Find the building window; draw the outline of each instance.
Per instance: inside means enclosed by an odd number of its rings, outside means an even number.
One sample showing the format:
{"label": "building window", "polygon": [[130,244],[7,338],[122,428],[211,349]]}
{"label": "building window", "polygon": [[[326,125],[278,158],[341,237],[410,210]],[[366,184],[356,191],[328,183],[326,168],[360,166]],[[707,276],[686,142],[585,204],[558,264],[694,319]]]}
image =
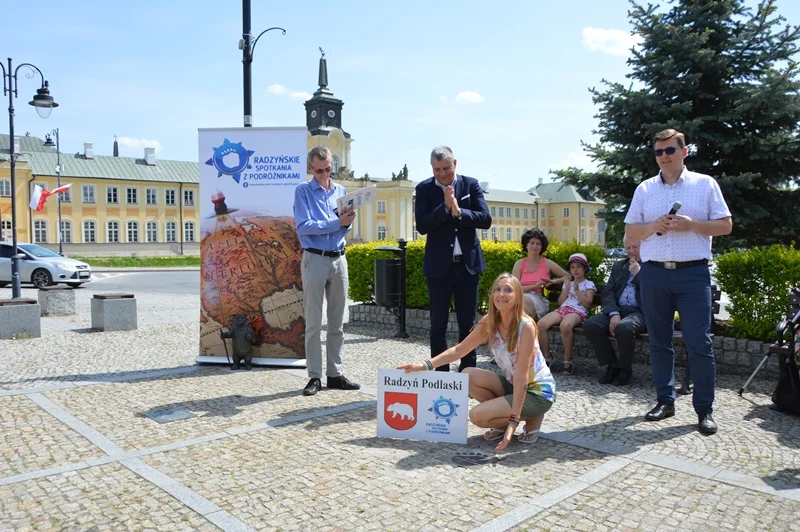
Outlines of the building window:
{"label": "building window", "polygon": [[585,218],[585,208],[581,206],[580,211],[581,218]]}
{"label": "building window", "polygon": [[10,197],[11,195],[11,189],[10,180],[0,180],[0,196],[3,197]]}
{"label": "building window", "polygon": [[194,190],[185,190],[184,193],[184,206],[194,206]]}
{"label": "building window", "polygon": [[72,187],[68,188],[63,192],[59,193],[60,201],[63,203],[70,203],[72,202],[71,193],[71,188]]}
{"label": "building window", "polygon": [[503,216],[504,218],[504,208],[502,207],[501,206],[498,210],[498,217],[502,218]]}
{"label": "building window", "polygon": [[386,226],[382,225],[379,225],[377,229],[377,234],[378,240],[382,240],[386,239],[387,230]]}
{"label": "building window", "polygon": [[107,221],[107,243],[120,243],[119,232],[119,222],[113,221]]}
{"label": "building window", "polygon": [[96,203],[95,194],[95,185],[82,185],[82,203]]}
{"label": "building window", "polygon": [[492,240],[496,241],[497,239],[497,232],[496,227],[491,227],[491,234]]}
{"label": "building window", "polygon": [[506,231],[506,240],[508,241],[512,240],[512,228],[507,228]]}
{"label": "building window", "polygon": [[332,173],[335,174],[340,169],[341,165],[339,157],[335,155],[333,155],[332,159]]}
{"label": "building window", "polygon": [[491,209],[490,210],[491,216],[496,216],[496,208],[497,207],[493,206],[489,208]]}
{"label": "building window", "polygon": [[127,242],[132,243],[139,242],[139,226],[138,222],[134,221],[128,221],[127,224]]}
{"label": "building window", "polygon": [[380,214],[386,213],[386,202],[384,201],[378,201],[377,204],[377,212]]}
{"label": "building window", "polygon": [[72,225],[70,221],[62,220],[61,225],[61,243],[72,243]]}
{"label": "building window", "polygon": [[528,219],[529,215],[529,209],[525,208],[523,211],[523,217],[524,219]]}
{"label": "building window", "polygon": [[117,187],[107,187],[107,204],[119,204],[118,191]]}
{"label": "building window", "polygon": [[515,218],[519,219],[520,217],[520,208],[515,208]]}
{"label": "building window", "polygon": [[0,221],[0,241],[7,240],[12,240],[12,234],[11,236],[12,229],[10,220],[5,220]]}
{"label": "building window", "polygon": [[169,189],[165,190],[165,205],[176,205],[176,191],[173,189]]}
{"label": "building window", "polygon": [[541,211],[541,216],[542,218],[546,218],[546,208],[542,208]]}
{"label": "building window", "polygon": [[512,208],[508,207],[506,209],[506,217],[511,218],[511,209]]}
{"label": "building window", "polygon": [[563,216],[564,218],[568,218],[570,214],[569,208],[563,208]]}
{"label": "building window", "polygon": [[589,236],[590,243],[594,243],[595,238],[594,235],[594,229],[590,227]]}
{"label": "building window", "polygon": [[488,230],[486,229],[482,229],[481,232],[481,239],[483,240],[487,240],[488,236]]}
{"label": "building window", "polygon": [[138,204],[138,189],[134,187],[127,187],[126,194],[127,204]]}
{"label": "building window", "polygon": [[153,188],[147,188],[146,191],[146,204],[149,205],[156,205],[157,203],[157,189]]}
{"label": "building window", "polygon": [[96,225],[94,221],[83,221],[83,243],[96,243]]}
{"label": "building window", "polygon": [[176,222],[172,221],[167,221],[165,227],[165,242],[177,242],[177,226]]}
{"label": "building window", "polygon": [[43,220],[34,220],[34,243],[47,243],[47,221]]}
{"label": "building window", "polygon": [[581,228],[580,231],[580,241],[581,243],[585,243],[585,239],[586,235],[585,228]]}
{"label": "building window", "polygon": [[195,242],[195,226],[194,222],[184,222],[184,242]]}
{"label": "building window", "polygon": [[146,242],[157,242],[157,222],[153,221],[148,221],[146,225]]}
{"label": "building window", "polygon": [[417,230],[416,224],[413,224],[412,227],[412,240],[417,240],[419,236],[419,234]]}

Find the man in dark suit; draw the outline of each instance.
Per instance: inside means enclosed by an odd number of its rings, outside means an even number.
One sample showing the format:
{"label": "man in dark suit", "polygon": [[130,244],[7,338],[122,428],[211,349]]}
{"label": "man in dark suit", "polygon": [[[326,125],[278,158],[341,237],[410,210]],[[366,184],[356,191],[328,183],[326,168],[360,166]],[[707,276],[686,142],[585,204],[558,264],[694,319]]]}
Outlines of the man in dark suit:
{"label": "man in dark suit", "polygon": [[[476,179],[456,174],[457,161],[451,149],[445,146],[438,146],[431,152],[431,162],[434,176],[416,185],[415,200],[415,215],[417,231],[423,235],[427,235],[423,271],[427,281],[430,304],[430,333],[431,359],[447,349],[446,334],[451,300],[455,295],[455,308],[459,331],[459,342],[466,337],[475,323],[477,308],[479,274],[487,268],[477,234],[477,229],[488,229],[491,225],[491,217],[480,186]],[[474,350],[461,359],[459,371],[476,365],[476,354]],[[449,365],[437,367],[437,371],[449,371]]]}
{"label": "man in dark suit", "polygon": [[[600,380],[601,384],[627,385],[631,382],[633,357],[637,334],[643,333],[646,329],[644,316],[641,311],[642,307],[639,285],[640,258],[639,254],[640,242],[626,237],[625,242],[628,258],[619,261],[614,264],[607,284],[602,294],[602,313],[590,317],[583,326],[585,335],[594,348],[600,364],[607,366],[605,374]],[[616,355],[610,341],[610,335],[616,338],[619,351],[619,359]]]}

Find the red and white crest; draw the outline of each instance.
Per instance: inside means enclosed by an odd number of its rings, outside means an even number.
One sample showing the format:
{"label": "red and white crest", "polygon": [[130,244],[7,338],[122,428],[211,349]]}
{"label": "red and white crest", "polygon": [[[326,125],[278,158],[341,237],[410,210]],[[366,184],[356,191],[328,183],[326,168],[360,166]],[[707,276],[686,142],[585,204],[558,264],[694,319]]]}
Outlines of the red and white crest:
{"label": "red and white crest", "polygon": [[417,394],[394,392],[386,392],[384,396],[384,419],[387,425],[396,430],[408,430],[416,425],[417,417],[417,403],[418,398]]}

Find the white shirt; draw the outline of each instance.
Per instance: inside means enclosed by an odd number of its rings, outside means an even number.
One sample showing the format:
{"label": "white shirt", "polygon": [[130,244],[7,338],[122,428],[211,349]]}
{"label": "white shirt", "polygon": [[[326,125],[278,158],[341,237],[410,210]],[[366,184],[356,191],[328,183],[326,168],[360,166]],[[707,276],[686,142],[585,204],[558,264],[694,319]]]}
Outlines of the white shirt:
{"label": "white shirt", "polygon": [[[462,255],[462,251],[458,240],[457,229],[456,230],[456,235],[454,245],[454,250],[453,255],[458,256]],[[445,191],[447,187],[438,182],[434,176],[434,181],[438,187]],[[451,186],[455,189],[456,183],[458,179],[457,174],[456,174],[450,186]],[[455,217],[456,215],[451,212],[451,216]]]}
{"label": "white shirt", "polygon": [[[628,212],[624,220],[626,224],[643,224],[652,222],[661,216],[669,213],[675,201],[681,201],[682,207],[676,214],[689,216],[692,220],[714,220],[732,216],[715,179],[707,175],[689,171],[685,168],[674,185],[668,185],[663,182],[661,173],[640,183],[635,192]],[[643,262],[650,261],[666,262],[670,261],[681,262],[712,258],[711,251],[712,237],[692,231],[668,231],[659,236],[655,233],[642,240],[640,254]]]}

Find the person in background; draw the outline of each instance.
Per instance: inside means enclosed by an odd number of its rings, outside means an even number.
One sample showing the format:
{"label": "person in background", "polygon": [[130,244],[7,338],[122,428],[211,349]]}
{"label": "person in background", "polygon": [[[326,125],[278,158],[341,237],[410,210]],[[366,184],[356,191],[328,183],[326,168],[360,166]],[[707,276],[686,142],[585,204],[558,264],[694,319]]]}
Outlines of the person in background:
{"label": "person in background", "polygon": [[493,283],[490,294],[488,312],[463,341],[428,361],[403,364],[397,367],[408,372],[431,370],[447,365],[467,355],[480,345],[487,342],[495,360],[504,375],[487,370],[472,367],[464,370],[469,376],[469,395],[481,403],[469,412],[470,421],[477,426],[490,429],[483,435],[486,441],[500,441],[494,451],[503,451],[511,441],[520,423],[524,421],[525,425],[518,442],[531,445],[538,440],[540,428],[545,414],[555,402],[555,381],[539,349],[536,326],[524,310],[522,290],[518,279],[509,273],[502,273]]}
{"label": "person in background", "polygon": [[[637,335],[646,331],[645,319],[642,310],[640,286],[638,274],[640,270],[640,242],[631,238],[625,237],[625,246],[628,258],[616,262],[613,266],[602,296],[602,312],[589,318],[583,326],[586,338],[592,345],[600,364],[607,366],[605,374],[600,380],[600,384],[628,385],[632,377],[632,366]],[[616,337],[619,354],[618,358],[610,341],[610,337]]]}
{"label": "person in background", "polygon": [[588,316],[588,310],[591,306],[596,289],[596,285],[585,277],[591,269],[588,260],[584,254],[580,253],[571,254],[568,262],[571,276],[566,276],[562,279],[563,287],[558,300],[559,308],[548,314],[538,322],[538,327],[541,349],[549,364],[552,360],[548,332],[551,326],[560,325],[564,355],[564,367],[561,375],[572,375],[574,371],[574,364],[572,360],[572,351],[574,343],[574,337],[573,330],[575,326],[584,324]]}
{"label": "person in background", "polygon": [[523,251],[527,253],[526,257],[517,261],[513,266],[512,273],[520,282],[523,290],[526,314],[533,317],[538,321],[549,312],[549,300],[542,294],[542,289],[550,283],[552,278],[563,278],[568,275],[566,271],[553,261],[542,256],[546,252],[548,245],[548,240],[545,234],[539,229],[530,229],[523,234],[521,240]]}

